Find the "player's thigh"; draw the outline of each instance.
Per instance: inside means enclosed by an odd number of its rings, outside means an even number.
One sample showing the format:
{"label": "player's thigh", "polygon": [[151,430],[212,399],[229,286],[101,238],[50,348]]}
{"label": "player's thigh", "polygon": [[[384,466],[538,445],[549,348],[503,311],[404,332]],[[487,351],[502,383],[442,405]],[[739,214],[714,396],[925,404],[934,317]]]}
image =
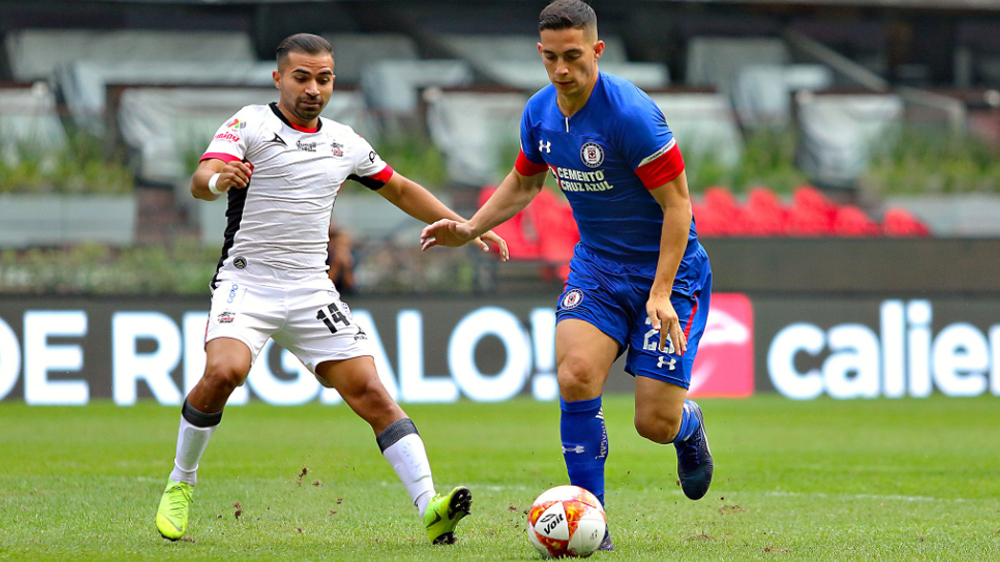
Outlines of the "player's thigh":
{"label": "player's thigh", "polygon": [[577,318],[564,318],[556,325],[555,346],[560,394],[564,400],[574,401],[591,399],[601,395],[611,367],[619,352],[620,344],[591,323]]}
{"label": "player's thigh", "polygon": [[281,291],[271,288],[261,287],[238,281],[223,281],[213,294],[211,308],[206,328],[206,372],[211,373],[218,370],[242,370],[244,380],[252,363],[269,338],[284,322],[284,315]]}
{"label": "player's thigh", "polygon": [[373,355],[366,332],[355,323],[349,307],[339,299],[336,291],[324,289],[291,291],[289,299],[289,310],[286,323],[272,335],[275,342],[294,354],[317,378],[324,386],[333,387],[333,383],[318,372],[318,366],[325,362],[339,362],[361,357]]}
{"label": "player's thigh", "polygon": [[[660,336],[659,331],[652,328],[646,311],[642,310],[636,317],[636,321],[629,335],[629,348],[626,359],[625,370],[633,376],[651,378],[687,389],[690,385],[692,364],[697,350],[697,338],[689,345],[686,353],[682,356],[668,336],[666,349],[661,351],[659,347]],[[689,337],[693,334],[700,337],[702,315],[698,315],[699,299],[674,292],[671,297],[671,302],[676,312],[685,335]]]}

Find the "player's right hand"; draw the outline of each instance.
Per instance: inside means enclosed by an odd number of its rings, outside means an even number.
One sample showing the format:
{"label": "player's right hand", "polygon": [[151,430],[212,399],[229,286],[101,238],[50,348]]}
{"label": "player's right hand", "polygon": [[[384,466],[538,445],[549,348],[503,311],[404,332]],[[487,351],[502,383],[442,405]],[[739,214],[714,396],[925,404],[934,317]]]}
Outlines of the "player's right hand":
{"label": "player's right hand", "polygon": [[247,187],[253,172],[247,163],[239,161],[234,161],[226,164],[220,173],[221,174],[216,184],[216,188],[221,191],[227,191],[232,188],[243,189]]}
{"label": "player's right hand", "polygon": [[434,246],[459,247],[471,241],[476,237],[470,226],[465,222],[460,223],[450,219],[442,219],[429,225],[422,230],[420,239],[421,241],[422,252]]}

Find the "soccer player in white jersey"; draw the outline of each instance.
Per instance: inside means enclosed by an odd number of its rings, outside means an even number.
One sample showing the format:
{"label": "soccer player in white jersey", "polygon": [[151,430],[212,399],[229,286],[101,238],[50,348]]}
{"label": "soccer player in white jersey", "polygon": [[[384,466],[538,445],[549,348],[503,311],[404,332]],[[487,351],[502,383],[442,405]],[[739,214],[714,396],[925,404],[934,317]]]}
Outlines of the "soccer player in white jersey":
{"label": "soccer player in white jersey", "polygon": [[[464,220],[422,187],[392,170],[366,141],[349,127],[320,116],[332,93],[335,76],[332,50],[327,40],[311,34],[295,34],[279,44],[274,82],[280,94],[277,104],[245,106],[219,129],[193,176],[191,190],[195,198],[207,200],[228,196],[227,225],[222,254],[212,285],[213,295],[206,335],[206,370],[183,404],[174,465],[156,515],[157,528],[164,537],[175,541],[185,534],[198,464],[209,440],[221,420],[224,406],[233,390],[243,383],[268,337],[295,354],[324,386],[335,388],[350,407],[373,428],[378,445],[409,493],[434,544],[455,542],[454,528],[470,510],[471,492],[460,485],[447,494],[436,495],[425,448],[413,422],[393,400],[379,380],[367,339],[326,274],[328,227],[337,193],[348,178],[360,182],[415,218],[430,223],[443,218]],[[500,248],[502,260],[506,258],[506,243],[493,233],[482,236]],[[479,239],[479,246],[488,251],[487,243]]]}

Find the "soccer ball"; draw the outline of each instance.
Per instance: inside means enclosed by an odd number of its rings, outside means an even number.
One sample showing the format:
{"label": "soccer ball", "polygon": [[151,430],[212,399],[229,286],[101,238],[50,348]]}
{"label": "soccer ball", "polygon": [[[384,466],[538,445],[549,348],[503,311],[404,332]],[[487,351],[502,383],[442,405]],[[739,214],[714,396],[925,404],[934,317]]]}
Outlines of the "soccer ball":
{"label": "soccer ball", "polygon": [[600,545],[606,532],[606,516],[599,500],[591,492],[575,486],[559,486],[549,489],[537,498],[528,512],[527,530],[531,543],[545,558],[574,557],[586,557],[593,553]]}

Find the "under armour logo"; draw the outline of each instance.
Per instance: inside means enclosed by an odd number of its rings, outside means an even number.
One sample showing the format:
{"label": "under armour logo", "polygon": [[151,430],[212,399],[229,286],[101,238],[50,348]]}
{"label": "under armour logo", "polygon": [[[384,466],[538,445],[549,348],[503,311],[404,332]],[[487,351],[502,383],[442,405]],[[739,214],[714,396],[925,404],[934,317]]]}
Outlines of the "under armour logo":
{"label": "under armour logo", "polygon": [[547,153],[551,153],[551,141],[547,141],[541,140],[539,142],[539,151],[543,151],[543,150]]}
{"label": "under armour logo", "polygon": [[675,370],[676,358],[668,358],[664,356],[660,356],[658,359],[657,368],[662,368],[666,364],[671,371]]}

